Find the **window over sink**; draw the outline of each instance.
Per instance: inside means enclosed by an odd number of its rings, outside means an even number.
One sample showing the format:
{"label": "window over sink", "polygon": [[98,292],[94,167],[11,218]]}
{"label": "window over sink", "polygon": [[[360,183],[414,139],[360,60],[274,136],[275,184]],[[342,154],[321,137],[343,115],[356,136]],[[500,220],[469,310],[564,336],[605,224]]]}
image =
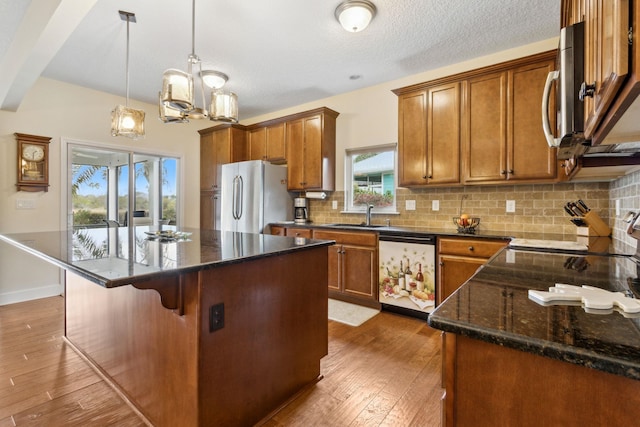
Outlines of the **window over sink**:
{"label": "window over sink", "polygon": [[373,213],[396,213],[397,151],[397,143],[346,150],[345,161],[345,212],[364,212],[369,204],[374,206]]}

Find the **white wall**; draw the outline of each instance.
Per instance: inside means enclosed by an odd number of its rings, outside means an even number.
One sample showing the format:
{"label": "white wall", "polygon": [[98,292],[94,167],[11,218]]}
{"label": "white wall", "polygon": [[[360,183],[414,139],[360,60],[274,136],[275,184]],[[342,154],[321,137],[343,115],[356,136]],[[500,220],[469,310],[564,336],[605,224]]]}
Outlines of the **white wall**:
{"label": "white wall", "polygon": [[[146,139],[135,141],[110,135],[111,110],[118,104],[124,104],[124,98],[48,79],[39,79],[36,84],[28,93],[17,112],[0,111],[0,156],[3,166],[0,171],[0,233],[60,230],[63,223],[66,171],[61,171],[63,163],[61,158],[62,138],[107,146],[131,148],[145,152],[155,152],[182,158],[182,188],[189,191],[183,191],[183,226],[197,227],[199,223],[199,138],[198,129],[212,126],[217,123],[207,121],[184,124],[163,124],[157,118],[157,106],[153,105],[130,102],[130,106],[146,110]],[[59,294],[61,290],[59,270],[47,263],[13,248],[4,242],[0,242],[0,305],[33,298]],[[33,193],[16,191],[17,168],[17,145],[14,132],[51,137],[49,173],[50,184],[49,191]],[[21,210],[15,209],[18,198],[32,200],[35,204],[35,209]]]}
{"label": "white wall", "polygon": [[[63,207],[64,184],[61,174],[61,138],[112,145],[116,147],[135,147],[143,151],[170,154],[183,159],[183,226],[197,227],[199,223],[199,136],[196,130],[216,125],[212,122],[166,125],[157,120],[157,106],[132,102],[130,106],[146,110],[146,139],[139,141],[110,137],[110,112],[118,103],[125,103],[123,98],[92,90],[47,79],[39,79],[16,112],[0,111],[0,158],[5,165],[0,170],[0,233],[57,230],[61,228]],[[556,48],[557,38],[544,41],[393,81],[244,120],[245,125],[323,106],[340,112],[337,122],[336,190],[344,190],[344,149],[349,148],[385,144],[397,141],[397,97],[390,90]],[[60,271],[33,257],[24,254],[0,241],[0,305],[12,302],[60,293]],[[48,193],[16,192],[16,151],[15,132],[53,137],[50,147],[50,188]],[[32,210],[16,210],[16,199],[33,199],[36,207]],[[242,93],[238,101],[242,109]]]}

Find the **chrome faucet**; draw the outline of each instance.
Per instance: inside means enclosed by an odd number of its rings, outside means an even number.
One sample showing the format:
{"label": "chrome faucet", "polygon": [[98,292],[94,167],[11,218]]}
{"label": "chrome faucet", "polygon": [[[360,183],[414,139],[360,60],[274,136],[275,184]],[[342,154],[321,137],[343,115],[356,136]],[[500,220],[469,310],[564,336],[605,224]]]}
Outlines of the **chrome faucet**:
{"label": "chrome faucet", "polygon": [[365,224],[366,226],[370,226],[371,224],[371,212],[374,206],[373,205],[369,205],[367,206],[366,215],[366,219]]}

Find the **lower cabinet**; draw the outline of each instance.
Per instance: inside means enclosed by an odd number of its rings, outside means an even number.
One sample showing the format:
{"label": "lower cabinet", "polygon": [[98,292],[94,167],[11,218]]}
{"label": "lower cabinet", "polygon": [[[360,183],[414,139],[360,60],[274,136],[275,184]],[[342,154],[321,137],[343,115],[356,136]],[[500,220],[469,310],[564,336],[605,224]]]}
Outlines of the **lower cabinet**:
{"label": "lower cabinet", "polygon": [[478,268],[500,249],[507,245],[508,240],[495,239],[463,238],[451,237],[451,238],[438,238],[438,252],[436,296],[436,304],[439,304],[454,292],[476,272]]}
{"label": "lower cabinet", "polygon": [[271,227],[271,234],[284,236],[310,238],[325,240],[335,240],[336,244],[328,248],[328,281],[329,297],[361,305],[379,308],[378,297],[378,233],[341,231],[277,225]]}
{"label": "lower cabinet", "polygon": [[329,296],[341,300],[377,307],[379,306],[377,301],[378,293],[378,238],[376,233],[358,232],[330,231],[314,229],[313,238],[325,240],[336,240],[336,245],[328,248],[329,254],[328,262],[329,266],[328,278]]}

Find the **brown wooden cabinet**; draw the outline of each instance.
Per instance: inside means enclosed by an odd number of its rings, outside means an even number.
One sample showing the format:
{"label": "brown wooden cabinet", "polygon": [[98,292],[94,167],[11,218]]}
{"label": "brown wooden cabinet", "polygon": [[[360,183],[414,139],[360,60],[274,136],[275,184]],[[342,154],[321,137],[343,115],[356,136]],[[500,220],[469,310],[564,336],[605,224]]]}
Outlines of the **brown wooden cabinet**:
{"label": "brown wooden cabinet", "polygon": [[[622,119],[630,106],[637,102],[637,98],[640,93],[640,40],[638,34],[640,23],[640,6],[636,0],[563,0],[561,25],[565,26],[583,21],[585,25],[585,86],[591,89],[593,95],[585,97],[585,137],[592,140],[592,145],[600,145],[609,135],[613,143],[622,142],[637,141],[640,130],[635,117]],[[613,127],[620,121],[627,123],[618,133]]]}
{"label": "brown wooden cabinet", "polygon": [[[628,426],[637,424],[638,390],[638,381],[618,375],[478,340],[461,335],[447,333],[443,357],[446,366],[445,375],[446,392],[443,398],[442,426],[521,426],[525,427],[544,426]],[[610,396],[627,396],[612,406]]]}
{"label": "brown wooden cabinet", "polygon": [[398,143],[399,163],[399,185],[406,186],[456,184],[460,183],[460,83],[454,82],[404,93],[399,91]]}
{"label": "brown wooden cabinet", "polygon": [[336,245],[328,248],[329,253],[328,260],[329,265],[328,278],[329,296],[338,299],[344,300],[349,302],[364,303],[371,306],[378,307],[377,299],[378,295],[377,277],[378,269],[378,238],[376,233],[364,232],[352,232],[314,229],[313,238],[327,240],[336,240]]}
{"label": "brown wooden cabinet", "polygon": [[395,90],[398,96],[399,132],[398,148],[399,170],[399,185],[404,186],[474,184],[503,184],[507,181],[515,183],[528,182],[554,182],[557,178],[556,148],[548,148],[541,126],[542,120],[540,106],[546,75],[555,68],[556,51],[550,51]]}
{"label": "brown wooden cabinet", "polygon": [[308,228],[294,227],[286,227],[285,232],[284,230],[284,235],[290,237],[295,237],[312,238],[313,234],[313,230]]}
{"label": "brown wooden cabinet", "polygon": [[270,228],[270,234],[275,235],[281,236],[285,236],[286,228],[283,226],[271,225]]}
{"label": "brown wooden cabinet", "polygon": [[285,137],[285,121],[273,124],[267,125],[263,123],[259,124],[259,127],[249,128],[248,134],[249,160],[264,160],[272,163],[279,164],[286,162]]}
{"label": "brown wooden cabinet", "polygon": [[378,234],[373,232],[358,232],[290,226],[278,226],[271,226],[271,234],[293,237],[301,237],[336,241],[335,245],[328,248],[328,279],[329,297],[357,304],[379,308],[378,297]]}
{"label": "brown wooden cabinet", "polygon": [[465,109],[463,115],[463,180],[465,184],[478,183],[531,182],[542,182],[555,181],[557,173],[556,149],[548,147],[541,126],[540,102],[546,77],[555,68],[555,52],[550,52],[530,57],[528,62],[519,63],[514,61],[499,71],[468,79],[465,83]]}
{"label": "brown wooden cabinet", "polygon": [[200,229],[214,229],[216,221],[219,216],[217,199],[219,198],[221,165],[232,162],[248,160],[248,152],[246,134],[246,128],[241,125],[233,125],[225,124],[198,131],[200,135]]}
{"label": "brown wooden cabinet", "polygon": [[438,256],[436,294],[436,304],[439,304],[454,292],[474,274],[477,270],[483,264],[500,249],[507,245],[508,241],[488,239],[447,237],[448,238],[438,238]]}
{"label": "brown wooden cabinet", "polygon": [[329,191],[335,190],[335,136],[337,112],[324,107],[319,109],[309,111],[292,116],[287,119],[285,131],[287,167],[288,173],[288,190],[293,191],[318,190]]}

